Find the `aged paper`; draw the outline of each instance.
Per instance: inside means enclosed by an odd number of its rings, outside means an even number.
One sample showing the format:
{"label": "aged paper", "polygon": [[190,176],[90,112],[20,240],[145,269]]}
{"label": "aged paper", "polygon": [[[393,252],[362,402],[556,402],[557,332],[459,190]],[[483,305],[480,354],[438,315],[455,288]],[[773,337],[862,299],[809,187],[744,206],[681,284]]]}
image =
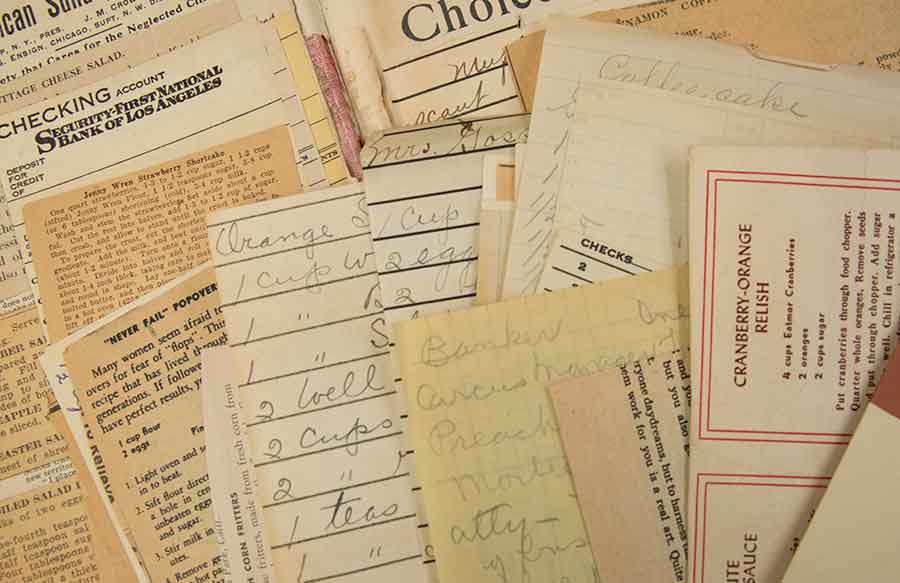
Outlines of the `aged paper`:
{"label": "aged paper", "polygon": [[[155,57],[159,53],[239,22],[239,11],[233,0],[224,0],[192,12],[190,18],[166,21],[153,27],[153,34],[131,35],[115,43],[115,50],[111,49],[98,58],[94,51],[79,52],[40,67],[26,75],[12,73],[0,77],[0,115],[37,103],[46,98],[70,91]],[[15,236],[5,203],[0,202],[0,313],[26,305],[33,296],[24,267],[21,250]],[[0,48],[0,61],[6,49]]]}
{"label": "aged paper", "polygon": [[515,177],[516,169],[514,152],[505,152],[501,154],[485,155],[481,206],[479,214],[479,228],[476,295],[475,304],[482,305],[493,303],[499,300],[502,294],[503,271],[505,267],[509,240],[511,232],[515,201]]}
{"label": "aged paper", "polygon": [[[178,46],[192,34],[202,36],[219,28],[211,17],[214,6],[220,22],[227,23],[233,18],[234,2],[156,0],[150,4],[110,0],[72,1],[46,0],[42,2],[22,2],[5,6],[0,15],[2,22],[0,41],[0,111],[7,111],[9,106],[23,107],[35,103],[62,84],[67,84],[84,75],[93,75],[100,70],[115,69],[139,51],[168,50],[167,46],[155,44],[165,36],[184,34],[173,46]],[[244,16],[251,15],[257,2],[251,0],[235,0]],[[136,38],[148,46],[142,48],[136,47]],[[182,34],[175,31],[175,27],[182,28]]]}
{"label": "aged paper", "polygon": [[[878,0],[862,5],[842,0],[796,0],[789,2],[777,0],[719,0],[712,2],[671,0],[592,14],[585,18],[594,21],[629,26],[684,36],[706,38],[749,47],[759,56],[827,64],[866,64],[896,71],[900,69],[900,54],[896,41],[900,31],[900,6],[891,0]],[[508,62],[527,110],[531,112],[538,75],[544,32],[536,32],[516,41],[508,47]]]}
{"label": "aged paper", "polygon": [[595,559],[600,581],[645,581],[678,583],[687,581],[688,544],[687,465],[690,394],[689,356],[681,347],[672,352],[637,361],[587,377],[572,379],[550,387],[549,392],[579,503]]}
{"label": "aged paper", "polygon": [[3,455],[0,464],[0,476],[13,476],[45,465],[58,458],[66,448],[65,442],[46,421],[48,406],[47,399],[49,392],[48,383],[39,365],[38,359],[46,345],[36,308],[32,305],[15,311],[0,317],[0,421],[0,438],[3,444]]}
{"label": "aged paper", "polygon": [[[0,75],[0,113],[4,114],[29,107],[44,99],[65,94],[108,77],[119,75],[129,68],[176,49],[237,23],[243,17],[259,22],[272,17],[267,3],[256,0],[191,1],[187,4],[180,0],[152,0],[150,4],[110,0],[72,1],[47,0],[45,7],[26,6],[0,14],[4,21],[0,43],[0,66],[7,66],[6,72]],[[289,93],[291,74],[288,70],[275,31],[264,25],[259,31],[265,38],[267,56],[275,82]],[[293,128],[304,123],[302,107],[286,109]],[[307,144],[301,131],[293,134],[300,148]],[[7,139],[9,131],[2,130],[0,138]]]}
{"label": "aged paper", "polygon": [[259,481],[259,490],[272,549],[275,575],[279,580],[310,582],[358,575],[368,581],[424,581],[424,557],[417,534],[419,521],[410,473],[410,458],[403,440],[405,422],[392,380],[387,324],[380,298],[378,273],[371,240],[369,215],[361,184],[216,213],[209,217],[209,237],[239,382],[237,389],[246,414],[250,453]]}
{"label": "aged paper", "polygon": [[5,204],[0,200],[0,314],[7,313],[26,306],[33,301],[33,295],[25,272],[22,252],[15,237],[11,219]]}
{"label": "aged paper", "polygon": [[838,580],[888,581],[895,577],[900,564],[896,552],[896,508],[890,503],[900,482],[900,464],[890,448],[900,435],[900,362],[896,353],[891,359],[874,396],[863,416],[816,513],[784,578],[784,583],[799,583]]}
{"label": "aged paper", "polygon": [[[202,7],[173,14],[176,18],[166,19],[149,28],[120,25],[113,30],[127,29],[126,34],[98,35],[94,41],[83,43],[77,51],[60,58],[48,55],[44,64],[32,70],[22,59],[16,59],[15,65],[21,67],[24,74],[12,72],[0,77],[3,82],[0,86],[0,114],[10,113],[119,73],[128,68],[155,58],[164,52],[182,47],[198,39],[238,23],[241,19],[241,13],[236,0],[218,0],[203,3]],[[60,31],[45,30],[39,42],[28,41],[31,47],[39,46],[43,50],[49,49],[48,43],[54,42],[52,36]],[[139,11],[129,11],[126,19],[121,12],[109,12],[113,20],[126,20]],[[154,4],[154,10],[159,5],[173,2],[163,0]],[[70,22],[83,29],[82,23]],[[102,7],[105,13],[110,7]]]}
{"label": "aged paper", "polygon": [[[315,73],[322,97],[331,116],[336,139],[339,144],[349,171],[356,179],[361,179],[362,175],[359,153],[367,123],[372,116],[360,110],[354,112],[348,88],[356,87],[358,80],[345,79],[338,64],[338,58],[335,54],[337,47],[332,44],[320,0],[295,0],[294,5],[309,58]],[[381,90],[380,80],[374,79],[371,84],[365,84],[367,90],[378,89],[370,94],[373,101],[381,103]],[[389,119],[383,125],[380,121],[374,124],[378,128],[391,125]],[[382,117],[387,120],[387,115],[382,109]]]}
{"label": "aged paper", "polygon": [[57,581],[61,573],[72,579],[95,577],[102,582],[137,581],[92,482],[79,472],[70,455],[77,455],[66,438],[48,418],[48,385],[37,360],[45,345],[36,309],[32,306],[0,317],[0,477],[0,579],[7,581],[29,580],[38,583]]}
{"label": "aged paper", "polygon": [[679,264],[687,257],[687,149],[693,144],[891,145],[894,135],[900,135],[900,78],[885,72],[857,67],[842,67],[826,71],[761,60],[740,48],[704,39],[690,39],[571,19],[557,19],[550,26],[546,38],[534,117],[511,244],[504,295],[536,290],[554,228],[590,232],[600,243],[632,255],[638,263],[649,267]]}
{"label": "aged paper", "polygon": [[413,320],[395,326],[396,352],[407,389],[418,476],[421,480],[441,579],[444,583],[544,580],[596,582],[597,576],[546,388],[563,380],[592,374],[639,359],[670,353],[687,339],[686,271],[668,270],[597,286],[567,290]]}
{"label": "aged paper", "polygon": [[304,176],[304,185],[311,189],[338,185],[347,182],[351,177],[324,97],[295,15],[291,12],[277,17],[274,22],[285,53],[286,60],[294,80],[294,98],[298,100],[303,108],[305,121],[303,125],[309,133],[310,138],[303,155],[314,148],[318,156],[302,162],[301,169]]}
{"label": "aged paper", "polygon": [[226,583],[272,583],[273,579],[269,546],[262,521],[262,507],[256,491],[256,475],[249,454],[244,417],[239,400],[233,357],[227,347],[205,349],[202,353],[202,379],[201,386],[204,428],[206,439],[206,455],[212,492],[213,510],[222,533],[225,562],[228,568]]}
{"label": "aged paper", "polygon": [[779,581],[800,537],[898,341],[896,271],[897,194],[900,190],[896,151],[828,148],[722,148],[696,148],[691,155],[691,256],[692,356],[696,398],[692,401],[690,478],[692,518],[692,582],[720,581],[724,573],[752,568],[758,581]]}
{"label": "aged paper", "polygon": [[653,271],[657,266],[651,267],[637,263],[634,257],[627,252],[611,247],[586,234],[581,234],[576,231],[559,231],[547,257],[540,283],[540,289],[547,292],[568,287],[576,287],[618,277],[633,276]]}
{"label": "aged paper", "polygon": [[67,445],[66,454],[77,479],[78,485],[92,534],[91,544],[95,554],[101,581],[132,581],[141,583],[148,582],[146,572],[134,552],[130,535],[123,530],[110,509],[108,500],[98,488],[90,473],[88,459],[80,449],[63,415],[61,407],[50,394],[47,420],[57,433],[62,436]]}
{"label": "aged paper", "polygon": [[[485,156],[511,151],[527,139],[529,118],[521,114],[465,122],[454,122],[387,132],[371,137],[362,153],[367,201],[371,218],[376,264],[388,336],[394,323],[416,318],[425,314],[461,309],[474,305],[477,294],[479,226]],[[430,541],[430,527],[421,528],[430,567],[429,574],[433,582],[441,568]],[[405,395],[398,363],[394,357],[395,385],[400,395]],[[408,450],[414,456],[416,448],[410,443]]]}
{"label": "aged paper", "polygon": [[[25,203],[133,171],[284,123],[285,110],[274,83],[274,76],[259,63],[268,62],[259,24],[245,22],[194,42],[189,48],[149,61],[103,81],[0,118],[0,132],[5,151],[9,153],[0,182],[7,199],[17,237],[26,255],[26,269],[31,264],[21,211]],[[136,131],[142,139],[133,139]]]}
{"label": "aged paper", "polygon": [[472,122],[453,122],[426,127],[387,131],[370,139],[362,154],[368,204],[372,219],[372,231],[383,300],[389,323],[409,319],[422,314],[471,306],[476,296],[476,284],[479,225],[485,157],[489,153],[513,152],[515,145],[525,141],[528,135],[528,117],[519,115],[484,119]]}
{"label": "aged paper", "polygon": [[[417,125],[443,121],[464,115],[475,117],[522,113],[522,104],[506,63],[505,46],[519,36],[519,18],[536,20],[553,12],[579,16],[603,9],[615,8],[635,3],[627,0],[517,0],[513,2],[494,0],[444,0],[412,4],[407,0],[381,0],[349,3],[344,0],[320,0],[330,32],[351,96],[383,95],[383,105],[379,107],[364,103],[358,110],[384,109],[396,126]],[[370,127],[372,131],[384,130],[390,126]],[[383,89],[371,83],[380,79]]]}
{"label": "aged paper", "polygon": [[122,310],[113,320],[86,328],[84,335],[65,350],[65,364],[70,374],[81,413],[108,470],[109,484],[117,505],[135,541],[136,549],[152,581],[220,581],[225,571],[215,533],[206,460],[200,389],[202,349],[225,344],[224,325],[220,313],[217,288],[211,266],[195,270]]}
{"label": "aged paper", "polygon": [[33,256],[32,267],[43,295],[43,310],[50,342],[56,341],[158,287],[210,258],[205,241],[205,216],[209,212],[298,192],[301,187],[293,160],[289,132],[282,126],[115,178],[26,203],[23,214]]}

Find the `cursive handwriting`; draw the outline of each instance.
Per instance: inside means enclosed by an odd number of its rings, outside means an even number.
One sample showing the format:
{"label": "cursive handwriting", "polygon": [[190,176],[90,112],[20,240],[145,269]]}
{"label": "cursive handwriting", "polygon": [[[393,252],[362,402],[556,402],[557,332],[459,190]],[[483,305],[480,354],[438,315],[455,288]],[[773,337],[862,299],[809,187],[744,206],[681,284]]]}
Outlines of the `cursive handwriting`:
{"label": "cursive handwriting", "polygon": [[679,344],[674,328],[668,328],[657,341],[648,340],[648,346],[638,351],[612,355],[601,354],[587,359],[580,359],[564,362],[558,365],[544,362],[538,353],[533,354],[534,363],[532,377],[537,382],[547,384],[563,379],[582,377],[604,371],[611,368],[620,368],[638,360],[656,358],[661,353],[670,353],[677,348]]}
{"label": "cursive handwriting", "polygon": [[637,308],[639,316],[642,322],[647,325],[653,325],[658,322],[666,323],[675,322],[679,320],[685,320],[689,319],[689,306],[679,303],[675,310],[667,311],[653,311],[643,300],[637,299]]}
{"label": "cursive handwriting", "polygon": [[425,266],[437,263],[448,263],[476,257],[476,249],[472,244],[458,248],[454,244],[441,248],[432,248],[432,246],[422,246],[417,252],[413,251],[411,259],[407,259],[398,251],[388,252],[382,272],[401,271],[407,268]]}
{"label": "cursive handwriting", "polygon": [[497,133],[487,130],[484,125],[474,122],[466,122],[461,126],[460,135],[456,143],[449,149],[449,153],[464,152],[470,152],[513,145],[526,142],[529,131],[528,127],[517,130],[508,130]]}
{"label": "cursive handwriting", "polygon": [[341,491],[335,503],[321,508],[329,514],[329,519],[324,529],[326,532],[330,530],[340,530],[347,527],[355,527],[376,522],[380,519],[395,516],[399,510],[399,506],[393,503],[380,510],[373,504],[368,505],[362,504],[365,508],[360,514],[360,509],[354,506],[354,502],[362,502],[362,497],[345,498],[346,491]]}
{"label": "cursive handwriting", "polygon": [[467,473],[451,476],[448,480],[453,482],[462,501],[467,501],[471,498],[476,498],[487,492],[493,494],[527,486],[545,478],[566,478],[571,474],[564,456],[542,460],[532,455],[530,462],[524,467],[518,467],[500,470],[496,472]]}
{"label": "cursive handwriting", "polygon": [[486,351],[505,350],[515,346],[528,346],[535,347],[543,343],[553,343],[562,333],[563,321],[559,321],[547,328],[535,331],[514,329],[508,318],[505,323],[503,338],[498,341],[489,340],[468,344],[460,341],[450,342],[442,337],[434,335],[426,338],[420,350],[420,363],[430,367],[443,367],[453,361],[462,360],[476,354]]}
{"label": "cursive handwriting", "polygon": [[421,384],[416,391],[416,401],[420,409],[431,411],[441,408],[451,408],[461,401],[482,401],[487,400],[497,395],[508,394],[528,387],[528,381],[523,377],[512,383],[507,383],[486,385],[476,384],[461,388],[455,387],[446,389],[442,387],[434,387],[429,384]]}
{"label": "cursive handwriting", "polygon": [[470,60],[447,64],[454,70],[453,81],[459,81],[495,70],[500,69],[502,72],[501,84],[506,86],[506,78],[507,56],[504,48],[500,55],[489,58],[484,58],[477,55]]}
{"label": "cursive handwriting", "polygon": [[799,101],[790,102],[783,97],[784,84],[780,82],[771,83],[765,94],[752,90],[744,90],[733,87],[714,87],[701,81],[687,80],[680,78],[681,64],[677,62],[654,61],[636,58],[626,54],[617,54],[607,58],[600,67],[598,75],[601,79],[644,86],[704,99],[778,113],[788,113],[798,118],[805,118],[809,115],[801,111],[802,107]]}
{"label": "cursive handwriting", "polygon": [[[569,540],[558,541],[558,531],[554,528],[548,535],[554,541],[548,545],[536,541],[535,528],[545,529],[555,527],[561,522],[559,518],[552,516],[536,520],[531,525],[526,515],[518,516],[511,504],[502,502],[484,509],[476,510],[471,520],[471,525],[464,528],[456,524],[452,525],[450,531],[451,540],[455,545],[468,544],[479,544],[499,538],[514,537],[516,545],[512,551],[518,562],[519,575],[516,579],[524,583],[531,582],[531,565],[546,559],[554,559],[569,551],[588,548],[587,539],[583,536],[577,536]],[[501,552],[482,564],[482,569],[494,572],[503,581],[510,581],[507,568]],[[559,580],[570,580],[567,576]]]}
{"label": "cursive handwriting", "polygon": [[387,136],[381,135],[375,139],[366,144],[365,151],[369,158],[368,162],[365,164],[366,168],[371,168],[377,161],[384,164],[414,159],[421,157],[429,156],[432,151],[432,144],[429,142],[409,144],[403,143],[396,145],[381,145]]}
{"label": "cursive handwriting", "polygon": [[484,81],[479,81],[472,96],[460,103],[443,107],[440,111],[433,109],[421,111],[417,114],[415,125],[421,125],[434,122],[452,119],[470,111],[482,109],[489,95],[484,88]]}
{"label": "cursive handwriting", "polygon": [[434,424],[429,433],[429,446],[433,453],[438,456],[452,454],[458,450],[469,451],[476,449],[492,448],[511,441],[523,442],[538,438],[551,436],[558,433],[558,429],[551,415],[547,414],[543,405],[538,405],[537,410],[537,417],[530,427],[515,427],[484,432],[479,430],[463,433],[454,421],[447,419],[441,420]]}
{"label": "cursive handwriting", "polygon": [[349,370],[340,383],[332,383],[323,389],[310,387],[310,378],[305,376],[297,399],[297,409],[301,411],[335,403],[348,399],[352,401],[370,392],[378,393],[385,389],[384,385],[377,382],[378,372],[378,366],[374,363],[368,365],[364,372],[364,377],[358,376],[356,370]]}
{"label": "cursive handwriting", "polygon": [[314,448],[318,446],[338,446],[345,445],[347,454],[355,457],[359,451],[359,441],[369,435],[385,430],[393,428],[394,424],[390,418],[385,418],[370,426],[362,422],[358,416],[351,427],[344,431],[340,430],[320,432],[316,427],[307,426],[301,433],[299,440],[299,445],[302,450]]}
{"label": "cursive handwriting", "polygon": [[334,238],[333,234],[329,232],[328,225],[321,225],[284,233],[268,234],[260,238],[242,233],[238,222],[231,222],[226,229],[220,229],[217,235],[215,247],[217,252],[223,256],[239,255],[247,251],[255,251],[266,250],[281,245],[299,242],[310,246],[307,250],[307,256],[312,258],[313,246],[321,241]]}
{"label": "cursive handwriting", "polygon": [[261,289],[266,290],[291,284],[298,283],[305,287],[311,287],[310,293],[321,293],[321,288],[315,287],[322,283],[322,277],[329,275],[332,271],[331,267],[327,265],[319,265],[318,261],[314,261],[312,265],[304,272],[300,273],[282,274],[275,274],[269,271],[263,271],[258,274],[256,280],[256,285]]}

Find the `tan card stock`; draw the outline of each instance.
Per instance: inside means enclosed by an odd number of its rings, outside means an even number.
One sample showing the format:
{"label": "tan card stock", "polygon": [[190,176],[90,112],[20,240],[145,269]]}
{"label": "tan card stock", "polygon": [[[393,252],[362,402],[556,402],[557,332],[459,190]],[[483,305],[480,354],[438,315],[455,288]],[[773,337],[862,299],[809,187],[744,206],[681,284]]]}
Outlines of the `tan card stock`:
{"label": "tan card stock", "polygon": [[687,580],[688,539],[687,468],[689,406],[691,393],[688,355],[680,348],[670,353],[638,361],[594,375],[565,381],[548,389],[556,414],[565,451],[601,581],[646,581],[679,583]]}
{"label": "tan card stock", "polygon": [[784,583],[799,583],[829,581],[889,581],[895,578],[900,567],[896,550],[900,534],[897,529],[897,512],[893,503],[900,481],[900,459],[893,447],[900,436],[900,358],[895,354],[889,363],[872,400],[867,407],[851,441],[784,578]]}

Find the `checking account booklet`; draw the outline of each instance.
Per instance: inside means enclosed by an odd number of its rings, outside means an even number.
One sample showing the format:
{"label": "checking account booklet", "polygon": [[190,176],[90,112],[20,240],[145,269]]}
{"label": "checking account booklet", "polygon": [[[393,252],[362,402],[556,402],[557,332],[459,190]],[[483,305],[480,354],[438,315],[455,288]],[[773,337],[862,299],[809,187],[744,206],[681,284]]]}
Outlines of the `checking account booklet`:
{"label": "checking account booklet", "polygon": [[708,583],[750,577],[759,582],[779,583],[897,343],[898,304],[896,254],[900,185],[900,153],[887,150],[700,147],[691,150],[690,219],[693,390],[689,466],[691,581]]}

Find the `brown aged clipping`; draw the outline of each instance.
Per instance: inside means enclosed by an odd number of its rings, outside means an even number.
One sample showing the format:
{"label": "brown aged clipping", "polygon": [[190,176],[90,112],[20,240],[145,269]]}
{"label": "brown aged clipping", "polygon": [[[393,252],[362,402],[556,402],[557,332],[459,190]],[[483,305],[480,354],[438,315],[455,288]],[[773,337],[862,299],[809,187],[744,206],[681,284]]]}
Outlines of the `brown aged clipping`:
{"label": "brown aged clipping", "polygon": [[204,348],[225,344],[224,323],[220,315],[219,298],[212,268],[200,268],[176,280],[148,298],[143,298],[110,322],[97,327],[66,350],[65,359],[85,421],[109,470],[111,489],[133,535],[138,553],[152,580],[197,583],[222,580],[225,570],[215,533],[202,422],[200,353]]}
{"label": "brown aged clipping", "polygon": [[28,581],[32,583],[51,583],[65,579],[67,583],[118,582],[129,583],[136,580],[125,556],[94,484],[70,455],[69,442],[58,426],[49,420],[47,403],[48,385],[37,361],[45,345],[36,309],[32,307],[7,314],[0,321],[0,469],[0,581]]}
{"label": "brown aged clipping", "polygon": [[205,262],[209,258],[204,220],[206,213],[299,192],[301,188],[292,153],[292,145],[286,128],[278,127],[140,171],[33,202],[25,207],[24,214],[46,318],[49,340],[53,342],[172,280],[178,275]]}

